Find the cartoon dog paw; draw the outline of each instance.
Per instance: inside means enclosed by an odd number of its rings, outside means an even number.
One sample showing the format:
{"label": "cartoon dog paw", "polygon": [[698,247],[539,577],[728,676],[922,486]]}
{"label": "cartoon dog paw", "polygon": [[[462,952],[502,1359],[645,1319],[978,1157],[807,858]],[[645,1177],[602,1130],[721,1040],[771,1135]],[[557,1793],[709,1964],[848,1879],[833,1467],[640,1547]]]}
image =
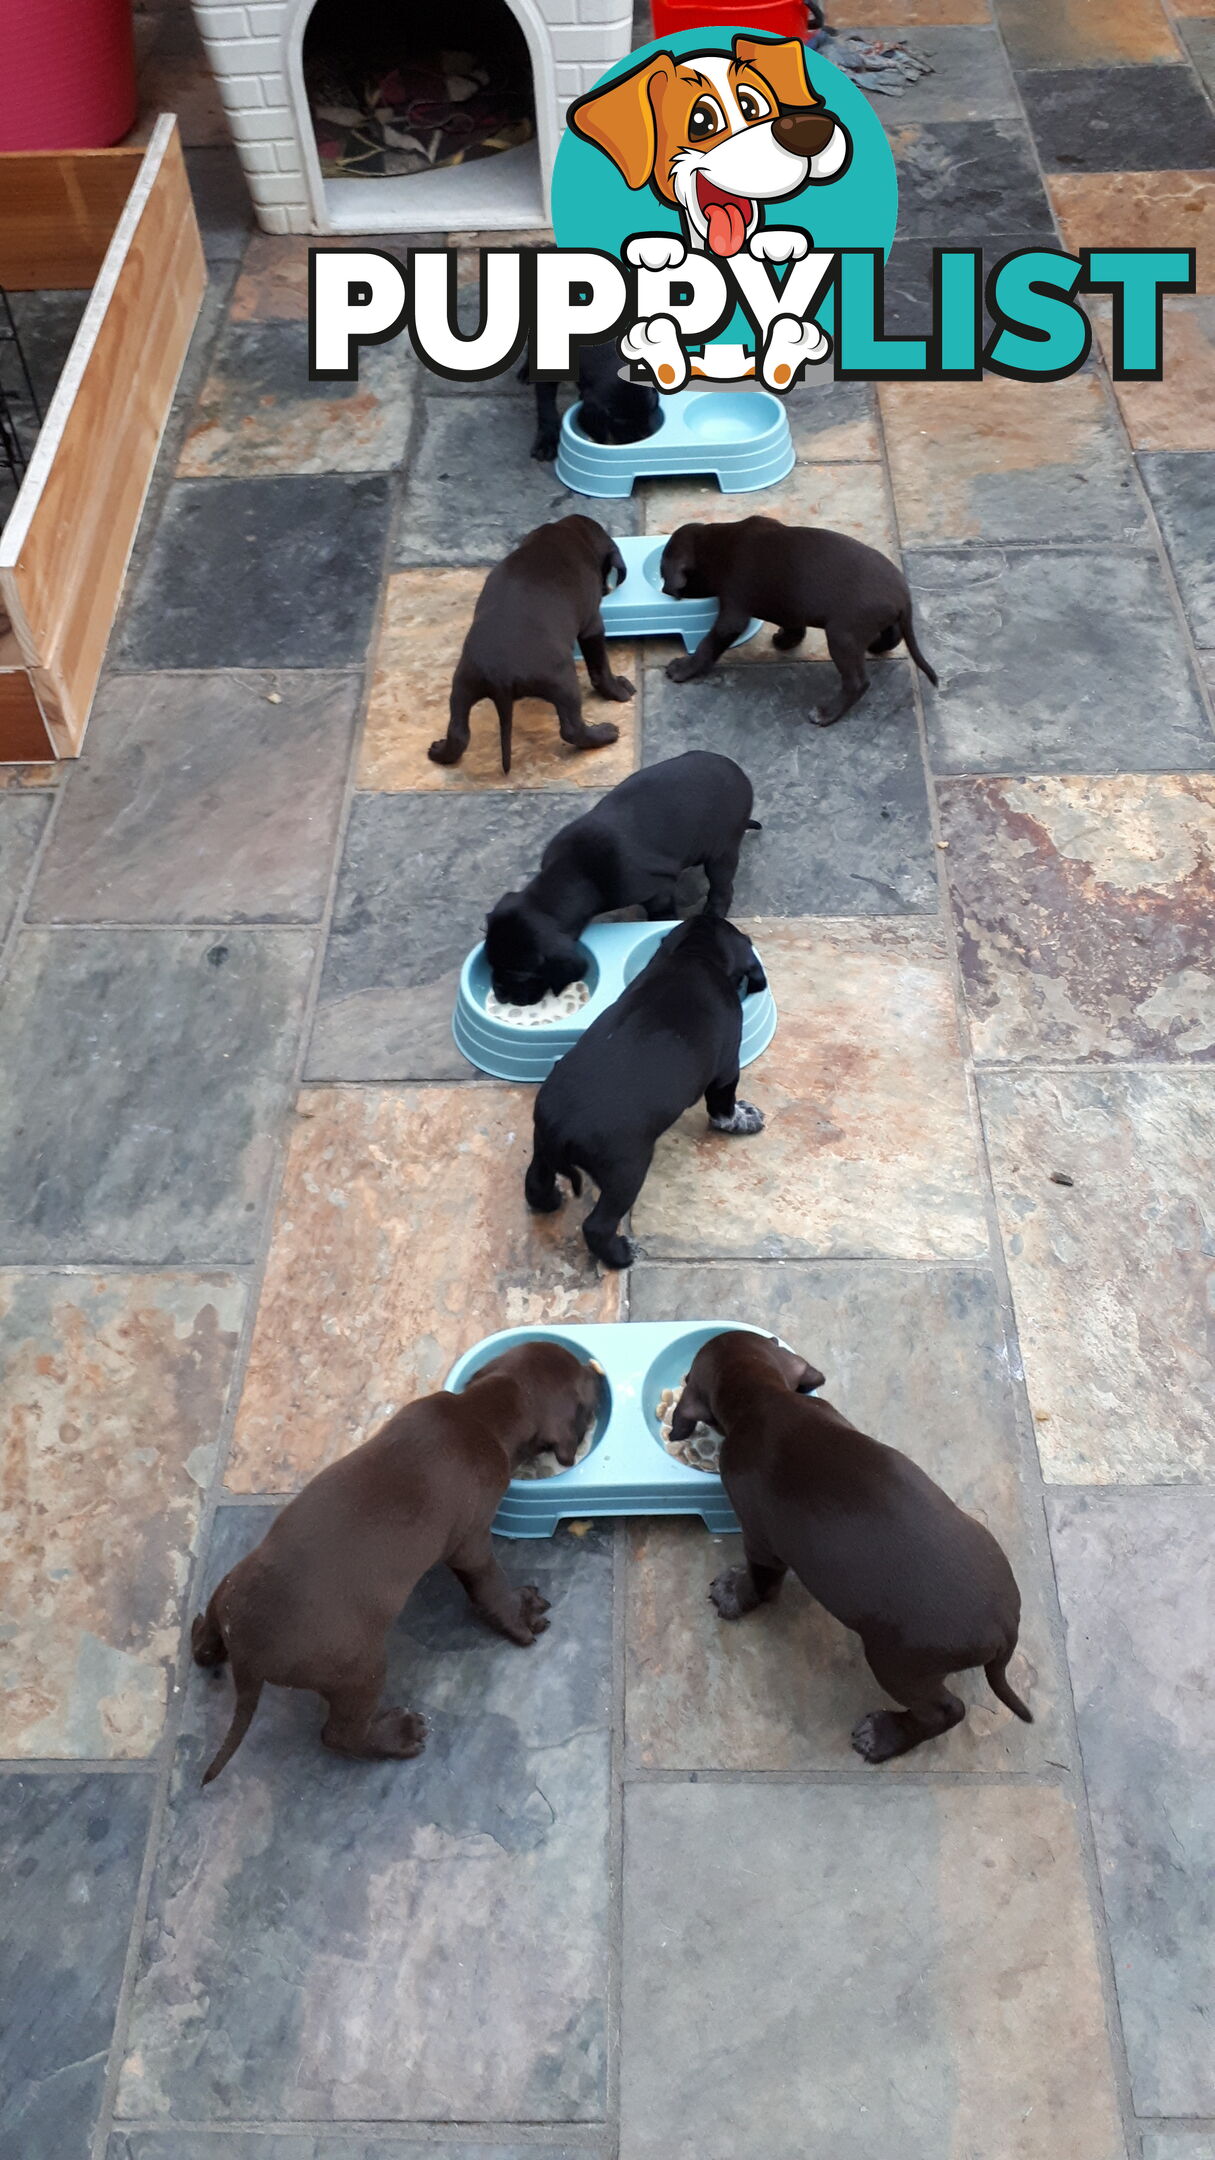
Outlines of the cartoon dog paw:
{"label": "cartoon dog paw", "polygon": [[680,236],[671,234],[633,236],[626,244],[625,257],[632,266],[656,272],[680,267],[687,259],[686,245]]}
{"label": "cartoon dog paw", "polygon": [[660,390],[667,392],[681,389],[689,377],[689,364],[672,317],[660,315],[637,323],[621,340],[620,349],[624,357],[646,367]]}
{"label": "cartoon dog paw", "polygon": [[779,391],[787,390],[796,381],[803,365],[825,361],[831,350],[831,341],[816,323],[789,316],[779,316],[772,325],[764,349],[761,369],[762,379],[769,388]]}
{"label": "cartoon dog paw", "polygon": [[794,262],[801,259],[810,251],[811,243],[809,235],[797,230],[761,230],[754,234],[748,244],[748,252],[755,258],[774,263]]}

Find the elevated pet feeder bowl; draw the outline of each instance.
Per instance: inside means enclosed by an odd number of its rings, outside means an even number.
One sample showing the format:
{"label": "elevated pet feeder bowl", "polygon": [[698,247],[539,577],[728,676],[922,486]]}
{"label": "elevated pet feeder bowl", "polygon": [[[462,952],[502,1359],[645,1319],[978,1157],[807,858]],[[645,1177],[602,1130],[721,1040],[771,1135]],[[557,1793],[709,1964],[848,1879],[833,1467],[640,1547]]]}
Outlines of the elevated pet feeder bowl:
{"label": "elevated pet feeder bowl", "polygon": [[[669,535],[620,537],[615,540],[626,565],[626,579],[602,599],[601,610],[606,636],[634,640],[648,636],[670,635],[680,638],[690,654],[715,623],[718,611],[717,599],[680,599],[663,593],[660,566]],[[736,645],[752,639],[762,626],[760,619],[754,618],[735,641]]]}
{"label": "elevated pet feeder bowl", "polygon": [[460,1358],[445,1380],[446,1390],[458,1393],[479,1369],[506,1350],[533,1341],[557,1342],[585,1360],[595,1358],[605,1372],[604,1402],[591,1449],[578,1465],[545,1478],[512,1480],[491,1528],[497,1534],[513,1538],[551,1536],[561,1519],[645,1515],[699,1515],[712,1533],[734,1532],[739,1526],[717,1474],[692,1468],[668,1454],[661,1439],[657,1405],[665,1389],[678,1389],[703,1343],[734,1330],[764,1335],[771,1332],[732,1320],[665,1323],[609,1323],[505,1330],[487,1337]]}
{"label": "elevated pet feeder bowl", "polygon": [[787,415],[781,400],[768,391],[696,389],[660,397],[661,427],[646,440],[630,445],[601,445],[583,434],[579,425],[580,404],[573,405],[562,420],[556,473],[567,487],[588,497],[627,498],[637,478],[714,474],[723,493],[748,492],[772,486],[793,469],[795,456]]}
{"label": "elevated pet feeder bowl", "polygon": [[[593,1021],[606,1011],[649,962],[661,942],[679,924],[672,922],[592,923],[579,941],[591,961],[585,978],[592,994],[572,1017],[549,1026],[525,1027],[491,1014],[485,1008],[491,982],[482,944],[473,949],[462,967],[453,1024],[453,1037],[462,1054],[481,1071],[502,1080],[539,1084]],[[739,1065],[752,1063],[770,1043],[776,1030],[777,1014],[771,988],[742,998],[743,1021]]]}

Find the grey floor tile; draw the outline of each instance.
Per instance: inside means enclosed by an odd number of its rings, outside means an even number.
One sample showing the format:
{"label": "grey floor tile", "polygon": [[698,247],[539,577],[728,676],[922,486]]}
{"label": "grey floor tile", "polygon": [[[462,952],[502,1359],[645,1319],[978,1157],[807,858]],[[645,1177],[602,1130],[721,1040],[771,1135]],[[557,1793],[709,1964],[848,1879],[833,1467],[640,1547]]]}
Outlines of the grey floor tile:
{"label": "grey floor tile", "polygon": [[50,793],[12,794],[6,792],[0,800],[0,941],[5,937],[22,894],[51,805]]}
{"label": "grey floor tile", "polygon": [[378,598],[388,515],[388,481],[382,477],[327,476],[178,481],[171,489],[115,658],[137,668],[334,667],[363,665]]}
{"label": "grey floor tile", "polygon": [[[1040,1512],[1023,1494],[1013,1373],[992,1276],[980,1268],[914,1270],[862,1261],[817,1264],[639,1265],[630,1277],[630,1317],[637,1320],[737,1320],[778,1333],[826,1372],[823,1394],[864,1431],[905,1452],[1000,1539],[1023,1593],[1020,1646],[1012,1668],[1013,1686],[1029,1700],[1036,1722],[1027,1728],[991,1697],[981,1671],[957,1676],[969,1715],[951,1734],[903,1759],[910,1774],[1017,1771],[1069,1759],[1061,1681],[1050,1637],[1052,1592]],[[852,1726],[885,1699],[866,1666],[858,1638],[832,1621],[790,1575],[772,1604],[738,1624],[721,1623],[705,1595],[714,1575],[741,1555],[741,1540],[709,1539],[699,1524],[634,1524],[628,1580],[627,1736],[630,1760],[647,1768],[755,1771],[859,1768],[849,1745]]]}
{"label": "grey floor tile", "polygon": [[85,2160],[99,2106],[154,1792],[154,1782],[142,1775],[64,1774],[0,1775],[0,1877],[4,1884],[5,1959],[0,2018],[0,2155],[3,2160]]}
{"label": "grey floor tile", "polygon": [[1124,2160],[1089,1913],[1074,1823],[1065,1796],[1054,1786],[896,1788],[876,1773],[862,1782],[808,1787],[754,1783],[637,1785],[626,1793],[621,2160],[890,2160],[939,2160],[946,2152],[989,2160]]}
{"label": "grey floor tile", "polygon": [[187,148],[185,159],[207,262],[239,261],[254,226],[253,206],[236,149],[226,146]]}
{"label": "grey floor tile", "polygon": [[1019,86],[1044,168],[1051,173],[1203,169],[1215,164],[1215,117],[1187,68],[1146,65],[1027,71],[1019,76]]}
{"label": "grey floor tile", "polygon": [[182,450],[178,471],[188,477],[387,472],[401,465],[409,442],[418,369],[405,339],[360,349],[357,379],[349,383],[308,380],[308,330],[302,322],[228,323],[221,335]]}
{"label": "grey floor tile", "polygon": [[977,25],[918,25],[911,29],[897,27],[898,6],[892,10],[891,25],[865,30],[865,37],[900,44],[929,63],[930,72],[905,86],[896,100],[880,95],[872,100],[884,124],[895,127],[926,121],[968,122],[1021,117],[1017,89],[996,29]]}
{"label": "grey floor tile", "polygon": [[532,420],[517,398],[453,397],[427,401],[423,430],[413,452],[393,555],[394,567],[422,564],[494,563],[537,525],[577,512],[591,516],[616,535],[641,529],[637,497],[612,502],[575,495],[556,478],[554,467],[530,459]]}
{"label": "grey floor tile", "polygon": [[[224,1775],[204,1793],[198,1779],[231,1714],[231,1682],[191,1671],[166,1829],[155,1873],[117,2108],[118,2117],[252,2122],[592,2122],[603,2119],[612,1540],[609,1529],[502,1549],[511,1580],[537,1582],[552,1601],[551,1630],[526,1654],[477,1624],[452,1576],[439,1569],[419,1587],[391,1638],[388,1693],[425,1711],[431,1726],[425,1753],[412,1763],[372,1764],[338,1760],[319,1746],[320,1703],[305,1692],[267,1689],[251,1732]],[[272,1511],[253,1506],[221,1510],[208,1579],[213,1580],[263,1533]]]}
{"label": "grey floor tile", "polygon": [[930,756],[937,771],[1107,772],[1207,769],[1215,762],[1215,749],[1168,592],[1157,562],[1142,554],[1035,549],[976,548],[968,551],[910,551],[906,570],[916,598],[918,634],[940,677],[940,691],[924,686]]}
{"label": "grey floor tile", "polygon": [[[1215,17],[1196,17],[1189,20],[1178,20],[1177,30],[1202,81],[1209,97],[1215,100]],[[1215,2140],[1211,2140],[1211,2151],[1215,2156]]]}
{"label": "grey floor tile", "polygon": [[748,772],[755,786],[755,815],[764,828],[744,841],[734,905],[737,914],[878,915],[935,911],[937,900],[935,863],[909,671],[902,659],[871,661],[871,686],[863,702],[839,724],[823,730],[812,723],[809,710],[836,695],[839,677],[829,662],[719,669],[699,683],[674,684],[655,671],[646,676],[643,730],[648,761],[691,749],[710,749],[731,756]]}
{"label": "grey floor tile", "polygon": [[989,235],[1018,232],[1054,243],[1054,227],[1043,183],[1037,168],[1028,134],[1019,117],[984,120],[886,123],[898,171],[900,231],[905,238],[928,237],[956,246],[985,244]]}
{"label": "grey floor tile", "polygon": [[81,759],[69,776],[54,838],[40,870],[29,919],[64,922],[317,921],[327,897],[360,686],[355,673],[235,672],[109,676],[99,692]]}
{"label": "grey floor tile", "polygon": [[1146,453],[1139,461],[1163,534],[1196,644],[1215,647],[1215,452],[1177,452]]}
{"label": "grey floor tile", "polygon": [[287,931],[161,932],[60,929],[23,931],[12,960],[0,1007],[0,1247],[9,1263],[114,1261],[203,1263],[253,1258],[314,948],[307,934]]}
{"label": "grey floor tile", "polygon": [[1215,1490],[1051,1495],[1048,1503],[1052,1546],[1065,1621],[1083,1758],[1136,2112],[1143,2116],[1215,2115],[1215,2060],[1210,2045],[1215,1987],[1208,1951],[1215,1927],[1215,1742],[1206,1683],[1215,1657],[1215,1600],[1211,1557],[1215,1542]]}
{"label": "grey floor tile", "polygon": [[[1215,1275],[1208,1225],[1210,1187],[1215,1176],[1215,1072],[1208,1066],[1120,1070],[1107,1066],[1096,1070],[980,1072],[980,1103],[1040,1460],[1047,1480],[1068,1485],[1205,1482],[1215,1469],[1215,1371],[1206,1352]],[[1064,1187],[1051,1180],[1056,1169],[1072,1180]]]}
{"label": "grey floor tile", "polygon": [[1158,2129],[1152,2128],[1145,2129],[1142,2141],[1142,2160],[1215,2160],[1215,2132],[1167,2127]]}
{"label": "grey floor tile", "polygon": [[351,816],[306,1069],[309,1078],[345,1080],[469,1078],[471,1069],[452,1043],[451,1026],[460,966],[484,932],[485,916],[502,893],[519,885],[537,868],[546,840],[597,800],[592,796],[494,794],[439,798],[427,795],[357,796]]}

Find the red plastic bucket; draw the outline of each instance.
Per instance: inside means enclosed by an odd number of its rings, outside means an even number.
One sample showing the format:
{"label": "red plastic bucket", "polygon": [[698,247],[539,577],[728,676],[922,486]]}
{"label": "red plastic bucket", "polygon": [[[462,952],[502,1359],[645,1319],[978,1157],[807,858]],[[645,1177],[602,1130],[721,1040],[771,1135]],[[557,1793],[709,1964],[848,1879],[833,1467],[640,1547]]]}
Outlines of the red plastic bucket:
{"label": "red plastic bucket", "polygon": [[131,0],[0,0],[0,152],[105,148],[119,141],[133,125],[138,107]]}
{"label": "red plastic bucket", "polygon": [[654,37],[661,38],[696,28],[735,24],[767,34],[804,40],[809,36],[809,21],[805,0],[734,0],[733,6],[726,0],[652,0]]}

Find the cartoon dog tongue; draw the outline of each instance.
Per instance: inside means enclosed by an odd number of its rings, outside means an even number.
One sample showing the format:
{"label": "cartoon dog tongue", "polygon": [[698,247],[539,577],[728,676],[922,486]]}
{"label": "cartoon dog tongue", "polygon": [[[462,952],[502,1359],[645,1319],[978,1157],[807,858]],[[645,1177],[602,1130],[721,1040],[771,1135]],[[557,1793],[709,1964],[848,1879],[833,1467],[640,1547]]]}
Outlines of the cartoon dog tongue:
{"label": "cartoon dog tongue", "polygon": [[735,199],[709,201],[704,207],[708,222],[708,241],[710,250],[718,255],[728,257],[739,251],[743,244],[747,223],[741,204]]}
{"label": "cartoon dog tongue", "polygon": [[707,225],[707,243],[711,252],[724,257],[732,256],[742,248],[753,212],[753,205],[745,199],[733,194],[714,183],[703,172],[697,175],[697,192],[699,204]]}

